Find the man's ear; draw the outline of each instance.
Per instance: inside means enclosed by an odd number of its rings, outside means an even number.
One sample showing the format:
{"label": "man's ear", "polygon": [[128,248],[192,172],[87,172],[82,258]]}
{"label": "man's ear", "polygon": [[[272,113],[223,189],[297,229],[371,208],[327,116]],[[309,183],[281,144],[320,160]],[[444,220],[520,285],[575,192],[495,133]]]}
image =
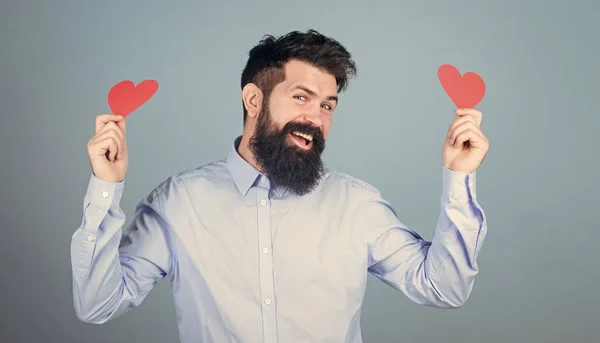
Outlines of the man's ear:
{"label": "man's ear", "polygon": [[242,92],[242,98],[248,117],[256,118],[260,112],[263,100],[263,93],[257,85],[253,83],[249,83],[244,86]]}

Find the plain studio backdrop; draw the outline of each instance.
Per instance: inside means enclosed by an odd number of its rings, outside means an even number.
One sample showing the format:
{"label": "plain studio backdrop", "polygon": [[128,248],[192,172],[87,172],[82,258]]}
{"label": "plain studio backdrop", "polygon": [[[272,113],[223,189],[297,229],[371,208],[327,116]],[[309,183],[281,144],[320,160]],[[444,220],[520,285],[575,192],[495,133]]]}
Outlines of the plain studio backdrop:
{"label": "plain studio backdrop", "polygon": [[69,250],[71,236],[81,222],[83,199],[91,171],[85,146],[94,133],[95,115],[108,112],[107,93],[111,86],[122,80],[158,79],[159,89],[155,96],[127,119],[130,164],[121,205],[130,224],[135,204],[167,176],[225,157],[242,127],[240,76],[249,50],[265,34],[279,35],[294,30],[316,29],[341,41],[354,55],[360,72],[340,98],[324,158],[328,166],[366,180],[381,189],[404,222],[431,240],[438,215],[442,176],[441,147],[455,110],[436,77],[438,66],[453,63],[461,72],[475,71],[485,79],[488,93],[478,107],[484,114],[482,127],[492,146],[478,173],[478,199],[487,214],[489,232],[479,258],[480,272],[468,303],[460,309],[443,310],[417,306],[397,291],[370,276],[361,323],[365,342],[600,342],[599,247],[598,199],[600,114],[598,108],[600,5],[597,1],[236,1],[35,1],[3,0],[0,6],[0,177],[1,205],[0,256],[2,262],[0,336],[1,342],[177,342],[178,336],[169,280],[160,281],[140,307],[101,326],[78,322],[73,307]]}

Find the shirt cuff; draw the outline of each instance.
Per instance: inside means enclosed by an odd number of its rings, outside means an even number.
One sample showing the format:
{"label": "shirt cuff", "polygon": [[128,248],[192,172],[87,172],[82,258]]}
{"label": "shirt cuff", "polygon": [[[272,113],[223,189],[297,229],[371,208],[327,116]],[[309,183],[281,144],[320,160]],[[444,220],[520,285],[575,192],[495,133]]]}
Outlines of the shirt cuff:
{"label": "shirt cuff", "polygon": [[476,198],[476,170],[470,173],[460,172],[453,171],[443,165],[443,195],[444,200],[457,200],[461,202],[465,202]]}
{"label": "shirt cuff", "polygon": [[124,180],[120,182],[110,182],[99,179],[92,173],[90,177],[86,194],[85,199],[97,208],[106,211],[109,209],[114,209],[119,207],[124,187]]}

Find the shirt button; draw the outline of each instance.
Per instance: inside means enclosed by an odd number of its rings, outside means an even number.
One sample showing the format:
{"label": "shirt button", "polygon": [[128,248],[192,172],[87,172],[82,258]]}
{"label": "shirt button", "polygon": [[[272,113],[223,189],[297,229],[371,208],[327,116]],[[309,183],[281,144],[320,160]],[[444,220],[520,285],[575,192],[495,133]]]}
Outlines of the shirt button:
{"label": "shirt button", "polygon": [[267,182],[267,178],[264,176],[261,177],[261,182],[266,183]]}
{"label": "shirt button", "polygon": [[265,254],[267,254],[269,250],[267,248],[263,248],[262,252]]}
{"label": "shirt button", "polygon": [[262,206],[265,206],[266,204],[266,200],[261,200],[261,202],[260,202]]}
{"label": "shirt button", "polygon": [[109,194],[107,191],[104,191],[102,194],[102,195],[104,198],[108,198]]}
{"label": "shirt button", "polygon": [[269,305],[270,303],[271,305],[271,300],[267,298],[265,301],[265,304]]}
{"label": "shirt button", "polygon": [[91,242],[92,241],[94,240],[94,237],[90,235],[88,236],[87,237],[87,241]]}

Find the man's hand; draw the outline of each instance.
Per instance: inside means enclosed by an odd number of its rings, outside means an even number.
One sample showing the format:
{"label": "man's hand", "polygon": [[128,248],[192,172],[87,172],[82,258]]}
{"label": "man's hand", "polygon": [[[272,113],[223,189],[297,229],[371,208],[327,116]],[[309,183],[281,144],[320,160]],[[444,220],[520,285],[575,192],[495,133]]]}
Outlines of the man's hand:
{"label": "man's hand", "polygon": [[451,125],[443,145],[442,156],[443,165],[449,169],[458,172],[470,173],[476,170],[483,160],[489,149],[489,144],[488,140],[481,130],[480,127],[482,120],[482,113],[474,109],[456,109],[456,118]]}
{"label": "man's hand", "polygon": [[95,134],[89,141],[87,147],[91,166],[94,175],[100,179],[109,182],[119,182],[123,181],[128,167],[128,152],[126,140],[126,124],[125,117],[112,114],[103,114],[96,117],[95,126]]}

